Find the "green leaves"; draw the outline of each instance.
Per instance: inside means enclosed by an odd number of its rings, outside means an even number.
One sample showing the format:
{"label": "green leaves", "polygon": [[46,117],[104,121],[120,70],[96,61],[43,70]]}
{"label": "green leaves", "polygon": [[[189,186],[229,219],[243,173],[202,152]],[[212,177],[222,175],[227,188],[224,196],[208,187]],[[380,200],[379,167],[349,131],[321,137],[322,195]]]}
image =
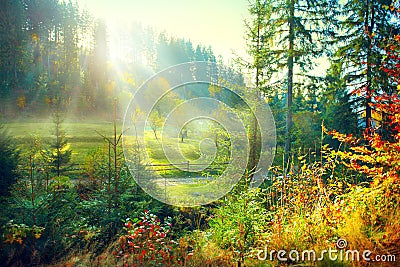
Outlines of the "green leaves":
{"label": "green leaves", "polygon": [[223,201],[221,206],[217,209],[214,217],[209,221],[210,229],[207,231],[211,234],[211,239],[222,248],[225,249],[234,248],[236,259],[243,262],[243,257],[250,252],[254,244],[264,231],[269,215],[265,208],[263,194],[259,188],[254,189],[244,190],[231,195]]}

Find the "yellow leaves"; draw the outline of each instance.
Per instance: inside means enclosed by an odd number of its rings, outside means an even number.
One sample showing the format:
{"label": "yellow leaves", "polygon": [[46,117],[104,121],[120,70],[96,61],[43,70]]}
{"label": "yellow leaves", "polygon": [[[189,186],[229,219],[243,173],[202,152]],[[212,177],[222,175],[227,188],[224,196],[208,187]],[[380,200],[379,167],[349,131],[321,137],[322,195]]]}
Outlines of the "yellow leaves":
{"label": "yellow leaves", "polygon": [[370,155],[371,153],[371,151],[364,146],[358,146],[356,147],[351,147],[350,149],[354,152],[364,154]]}
{"label": "yellow leaves", "polygon": [[97,236],[97,232],[95,231],[84,231],[84,235],[83,236],[84,240],[86,240],[87,241],[92,239],[92,238]]}
{"label": "yellow leaves", "polygon": [[378,111],[374,110],[372,110],[372,117],[374,120],[374,121],[378,122],[382,121],[382,113]]}
{"label": "yellow leaves", "polygon": [[22,245],[23,241],[27,238],[32,237],[36,239],[39,239],[42,235],[43,231],[44,233],[45,228],[34,225],[30,227],[24,224],[18,224],[14,223],[11,219],[11,221],[7,223],[4,227],[4,243],[13,244],[17,244]]}
{"label": "yellow leaves", "polygon": [[22,109],[26,107],[26,98],[25,96],[21,96],[17,98],[17,106]]}
{"label": "yellow leaves", "polygon": [[348,135],[340,133],[335,130],[331,130],[333,131],[329,131],[328,134],[332,136],[332,138],[336,139],[341,142],[347,143],[351,145],[355,145],[361,141],[357,138],[353,137],[353,135],[352,134],[348,134]]}
{"label": "yellow leaves", "polygon": [[70,143],[68,143],[59,151],[63,152],[67,152],[66,151],[70,150]]}
{"label": "yellow leaves", "polygon": [[52,100],[47,96],[45,97],[43,98],[45,99],[43,99],[45,103],[49,106],[52,104]]}
{"label": "yellow leaves", "polygon": [[132,74],[127,72],[124,72],[123,79],[123,81],[130,85],[134,86],[135,84],[135,82]]}
{"label": "yellow leaves", "polygon": [[321,127],[323,132],[327,134],[328,132],[327,128],[325,126],[323,122],[321,125]]}
{"label": "yellow leaves", "polygon": [[390,10],[392,12],[396,11],[395,10],[395,6],[393,5],[382,5],[382,8],[386,10]]}
{"label": "yellow leaves", "polygon": [[318,188],[319,190],[318,186],[313,186],[312,189],[312,191],[318,192]]}
{"label": "yellow leaves", "polygon": [[33,42],[36,43],[38,40],[38,35],[35,33],[33,33],[31,37]]}
{"label": "yellow leaves", "polygon": [[307,166],[305,163],[301,168],[302,172],[305,172],[307,168]]}
{"label": "yellow leaves", "polygon": [[116,85],[115,81],[110,81],[106,83],[105,88],[105,89],[107,96],[112,96],[115,90],[116,86]]}
{"label": "yellow leaves", "polygon": [[209,91],[211,96],[215,96],[215,94],[221,91],[221,88],[218,86],[214,85],[210,85],[209,89],[208,87],[208,91]]}

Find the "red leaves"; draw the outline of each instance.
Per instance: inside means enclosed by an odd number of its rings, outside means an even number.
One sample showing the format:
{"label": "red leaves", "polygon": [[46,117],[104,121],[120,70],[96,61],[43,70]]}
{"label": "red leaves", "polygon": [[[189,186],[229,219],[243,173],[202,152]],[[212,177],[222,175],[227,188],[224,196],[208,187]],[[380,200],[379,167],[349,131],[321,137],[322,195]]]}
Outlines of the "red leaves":
{"label": "red leaves", "polygon": [[132,225],[130,221],[127,223],[125,223],[125,227],[129,228],[127,229],[131,228]]}
{"label": "red leaves", "polygon": [[[361,141],[351,135],[342,134],[334,130],[327,132],[334,138],[341,142],[348,144],[352,152],[338,151],[337,154],[345,161],[345,165],[354,170],[379,180],[394,176],[392,174],[400,172],[400,101],[397,94],[389,95],[380,91],[378,95],[365,85],[357,88],[350,93],[360,95],[366,98],[372,97],[371,105],[374,109],[374,113],[385,119],[382,123],[387,124],[374,129],[366,129],[363,138],[368,146],[359,145]],[[380,45],[381,48],[386,50],[386,59],[382,63],[380,70],[387,74],[390,82],[399,88],[400,76],[400,58],[399,54],[400,48],[400,35],[395,35],[392,40]],[[387,131],[390,129],[392,136],[383,138],[381,132],[383,128]],[[364,65],[368,65],[368,62],[360,62]]]}
{"label": "red leaves", "polygon": [[119,243],[118,251],[112,254],[119,258],[122,257],[132,259],[133,262],[139,262],[143,265],[158,265],[161,263],[170,263],[173,258],[173,254],[172,254],[174,247],[168,244],[176,245],[177,244],[174,240],[170,239],[168,235],[172,226],[167,217],[162,225],[161,220],[147,210],[145,210],[143,214],[143,215],[137,223],[132,223],[132,221],[128,219],[124,225],[124,230],[128,232],[121,236],[118,243]]}
{"label": "red leaves", "polygon": [[374,103],[371,105],[375,107],[376,112],[380,112],[387,116],[386,126],[390,126],[392,137],[381,137],[381,129],[368,129],[363,133],[364,144],[365,142],[369,145],[359,145],[360,140],[350,135],[342,134],[334,130],[327,132],[334,138],[342,142],[350,145],[350,151],[340,151],[336,152],[338,156],[344,160],[344,164],[348,167],[356,171],[367,175],[377,181],[388,179],[394,179],[393,175],[400,172],[400,100],[397,94],[393,95],[382,94],[382,95],[374,97]]}

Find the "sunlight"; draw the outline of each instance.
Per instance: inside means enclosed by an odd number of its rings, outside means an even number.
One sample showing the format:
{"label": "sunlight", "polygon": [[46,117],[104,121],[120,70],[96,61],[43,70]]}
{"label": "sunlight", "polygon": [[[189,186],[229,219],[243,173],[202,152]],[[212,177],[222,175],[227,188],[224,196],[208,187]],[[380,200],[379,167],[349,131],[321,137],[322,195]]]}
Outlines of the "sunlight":
{"label": "sunlight", "polygon": [[109,52],[109,57],[112,62],[117,62],[123,60],[128,62],[131,60],[128,56],[133,49],[131,46],[134,44],[130,44],[126,32],[120,32],[121,26],[123,26],[127,32],[130,32],[129,22],[125,22],[117,21],[107,18],[106,21],[108,42]]}
{"label": "sunlight", "polygon": [[[241,56],[245,56],[245,42],[243,38],[244,27],[243,20],[248,18],[247,9],[247,1],[234,1],[226,0],[214,1],[212,0],[183,2],[179,0],[164,1],[160,0],[146,1],[127,1],[123,0],[107,1],[81,0],[80,5],[88,10],[98,18],[103,18],[110,25],[126,25],[118,29],[129,27],[133,21],[137,21],[143,24],[143,26],[150,27],[159,32],[165,32],[174,36],[184,36],[196,44],[211,45],[215,51],[226,59],[230,59],[234,57],[232,51]],[[123,57],[124,56],[117,44],[110,45],[110,53],[114,57]]]}
{"label": "sunlight", "polygon": [[181,0],[43,0],[19,1],[0,1],[0,227],[0,266],[282,266],[360,266],[381,259],[385,266],[399,266],[400,200],[400,36],[399,29],[400,0],[385,1],[224,0],[185,1]]}

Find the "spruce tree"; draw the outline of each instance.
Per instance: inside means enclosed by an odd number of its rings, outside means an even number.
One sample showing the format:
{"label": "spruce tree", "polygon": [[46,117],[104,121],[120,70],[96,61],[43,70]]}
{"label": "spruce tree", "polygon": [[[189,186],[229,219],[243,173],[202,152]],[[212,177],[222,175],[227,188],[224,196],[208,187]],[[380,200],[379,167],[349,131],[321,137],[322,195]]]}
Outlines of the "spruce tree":
{"label": "spruce tree", "polygon": [[0,124],[0,186],[0,196],[4,196],[9,194],[10,186],[16,182],[17,176],[16,170],[17,170],[19,156],[14,140],[10,137],[8,133],[2,124]]}
{"label": "spruce tree", "polygon": [[383,7],[392,3],[394,1],[380,0],[368,0],[364,1],[346,0],[340,7],[341,17],[338,21],[339,31],[336,37],[336,42],[337,50],[334,56],[333,63],[339,66],[342,71],[341,75],[343,78],[347,92],[352,94],[350,99],[353,104],[353,108],[358,111],[359,116],[364,118],[363,126],[369,128],[372,123],[373,111],[371,105],[372,97],[384,92],[391,94],[396,91],[395,85],[383,81],[388,81],[388,75],[381,69],[381,65],[388,59],[380,46],[383,41],[388,39],[399,31],[398,29],[399,21],[395,16],[391,15],[389,10]]}
{"label": "spruce tree", "polygon": [[[255,72],[255,84],[264,94],[270,103],[277,100],[286,101],[285,139],[284,144],[280,144],[278,139],[278,146],[285,146],[285,153],[287,160],[291,149],[291,145],[294,140],[291,136],[291,131],[293,123],[294,101],[293,97],[297,90],[297,95],[307,94],[307,85],[314,83],[309,74],[315,64],[314,59],[323,55],[326,50],[326,44],[324,40],[333,34],[331,27],[333,22],[330,18],[335,16],[336,1],[325,0],[321,1],[283,0],[274,1],[270,0],[257,0],[249,6],[253,21],[247,24],[250,33],[248,39],[250,40],[249,53],[253,59],[253,65],[249,64]],[[277,121],[279,135],[281,123]],[[274,107],[280,107],[280,103],[274,103]],[[278,109],[274,115],[283,111]]]}
{"label": "spruce tree", "polygon": [[71,159],[71,155],[72,151],[69,148],[68,141],[66,138],[66,134],[62,127],[63,120],[63,116],[61,112],[57,109],[53,115],[53,119],[54,127],[52,133],[52,141],[49,146],[49,147],[46,151],[46,157],[51,171],[59,176],[66,170]]}

